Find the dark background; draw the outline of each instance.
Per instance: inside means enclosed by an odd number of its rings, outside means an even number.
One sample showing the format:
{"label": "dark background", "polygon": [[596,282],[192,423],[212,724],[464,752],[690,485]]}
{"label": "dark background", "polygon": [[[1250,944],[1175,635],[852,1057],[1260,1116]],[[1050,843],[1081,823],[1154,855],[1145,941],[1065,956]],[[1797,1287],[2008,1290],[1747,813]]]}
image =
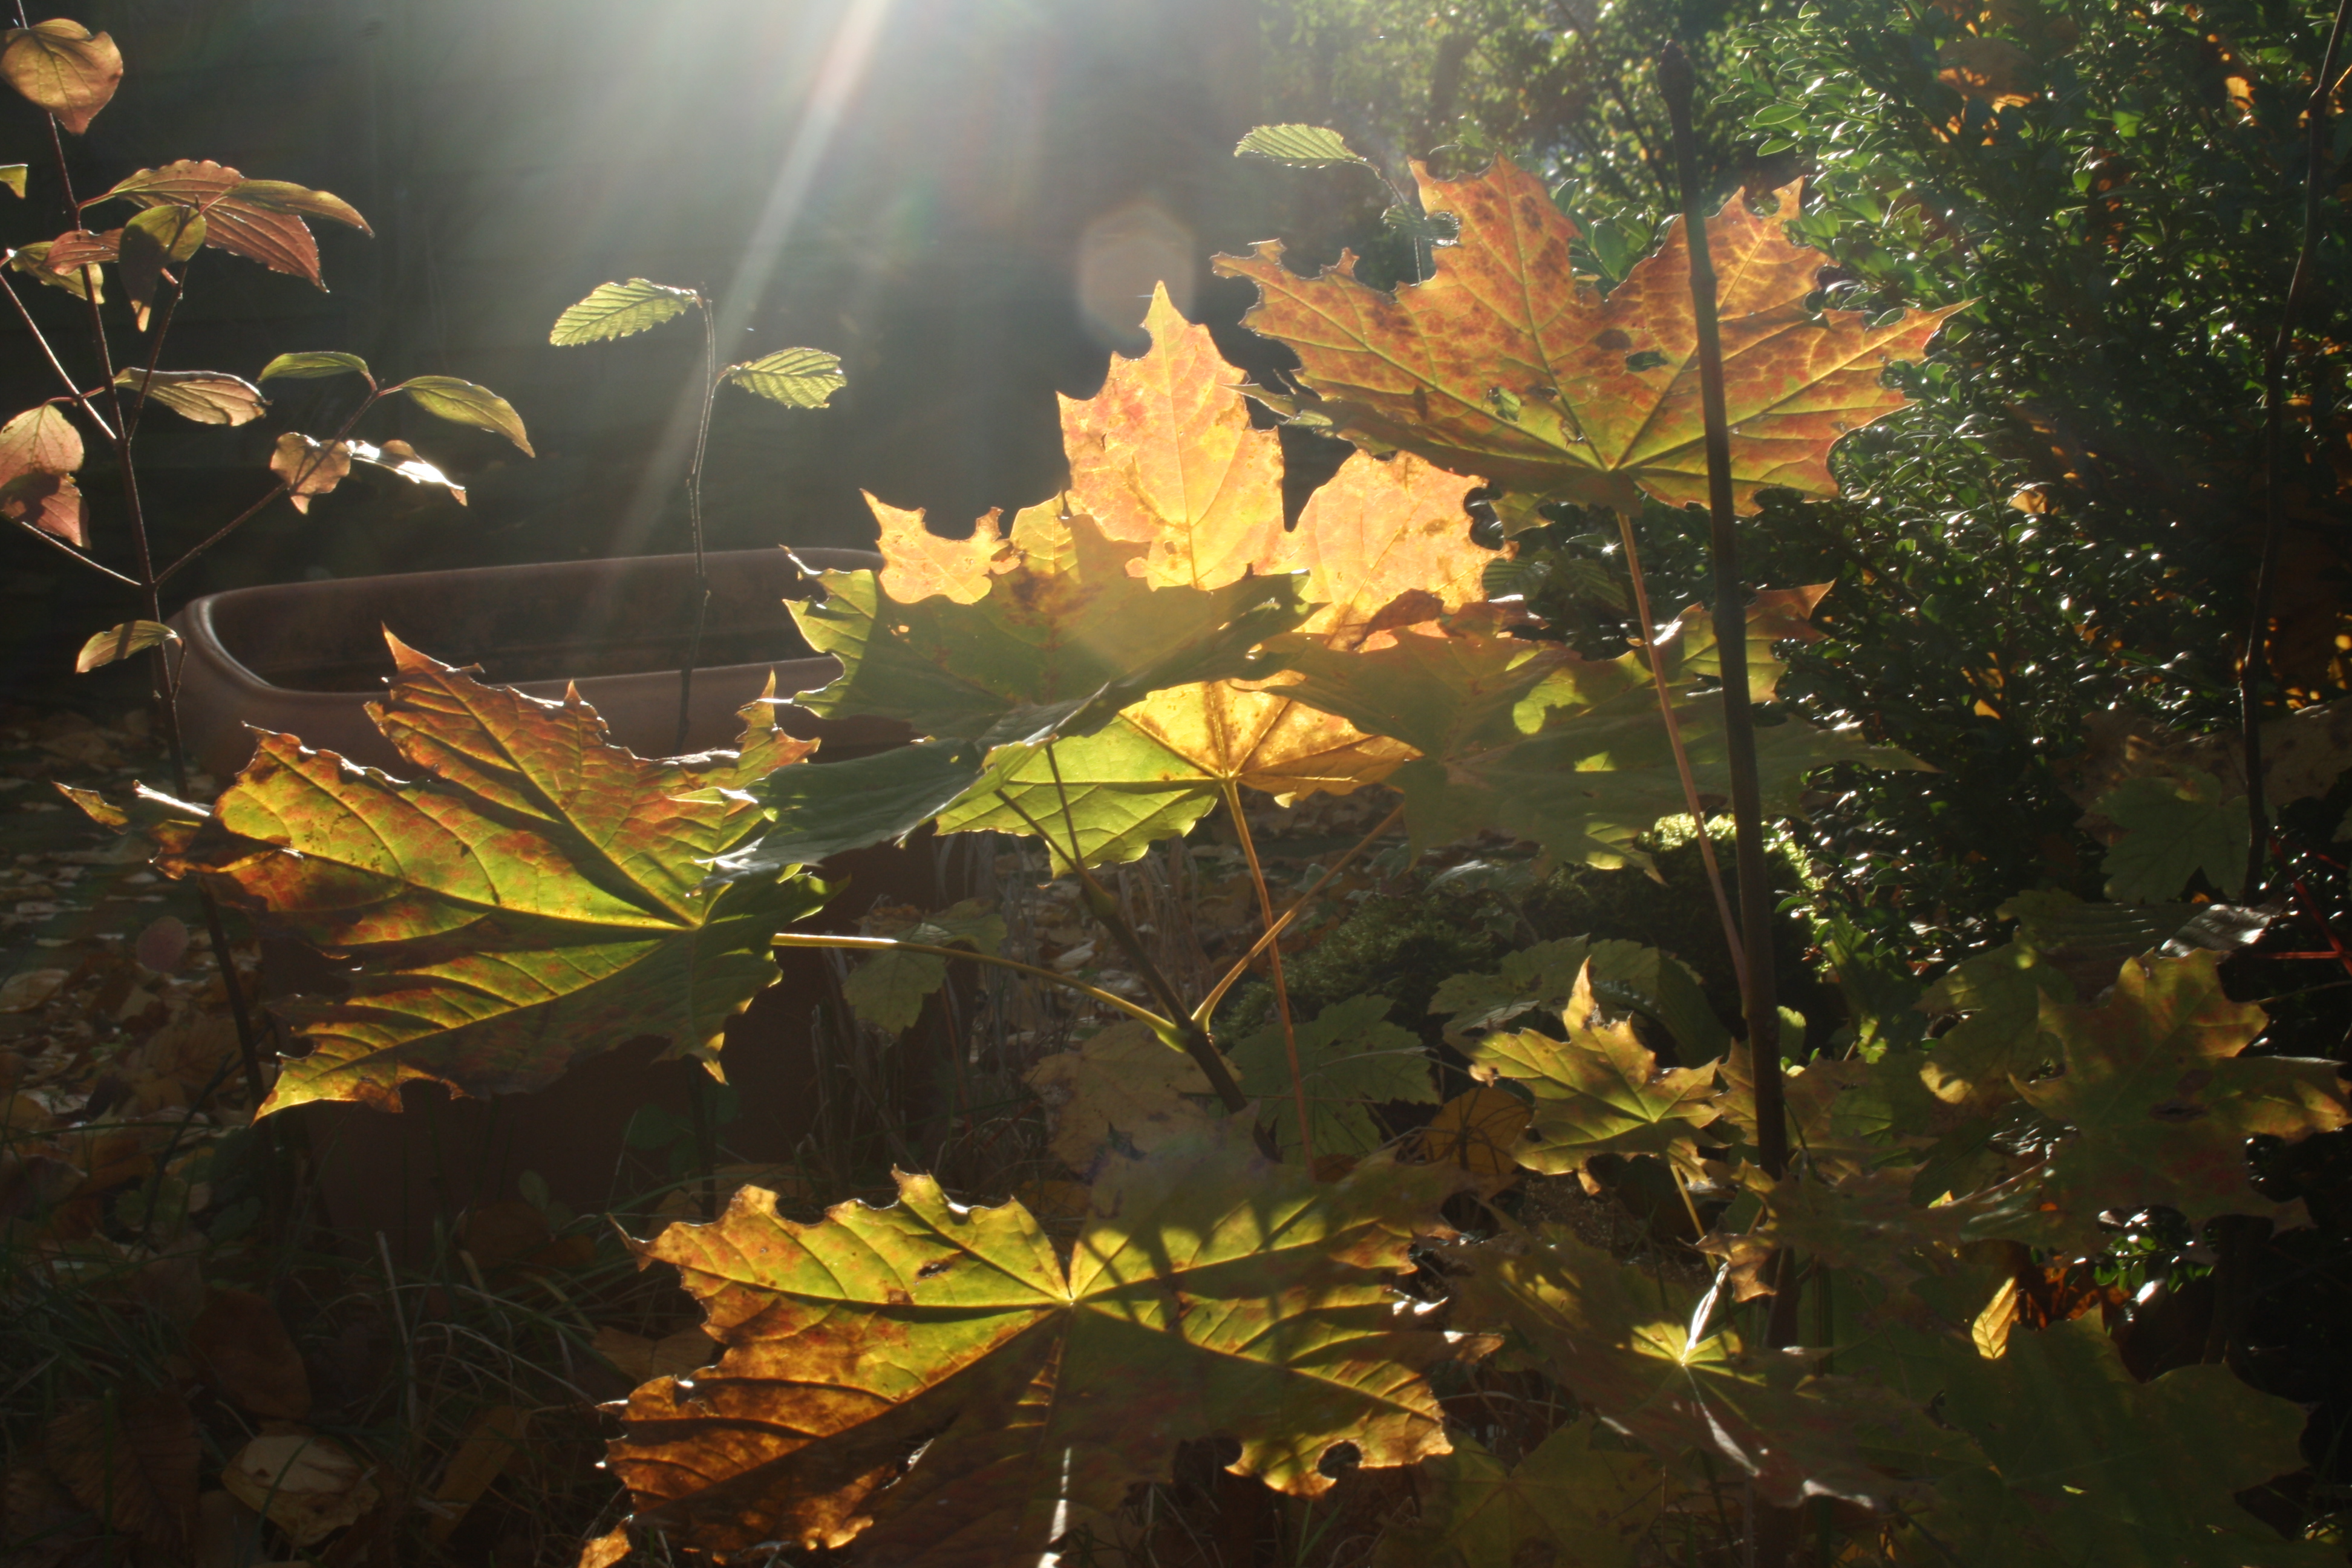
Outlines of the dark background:
{"label": "dark background", "polygon": [[[373,412],[359,435],[407,437],[470,489],[471,505],[369,474],[299,516],[281,501],[175,583],[165,611],[196,593],[263,582],[683,549],[683,478],[701,348],[691,319],[620,343],[557,350],[545,342],[553,316],[600,281],[638,275],[702,289],[721,300],[722,363],[802,343],[841,354],[850,384],[824,412],[789,411],[728,388],[719,397],[708,468],[707,515],[714,546],[866,544],[874,535],[862,489],[959,532],[988,508],[1034,503],[1061,479],[1054,395],[1091,395],[1115,345],[1130,349],[1152,279],[1223,329],[1248,304],[1248,289],[1207,277],[1207,257],[1269,233],[1297,177],[1234,159],[1231,148],[1256,118],[1256,0],[90,0],[30,8],[111,32],[127,62],[121,93],[66,153],[84,198],[134,170],[188,156],[338,193],[370,217],[377,237],[318,223],[328,292],[211,248],[198,256],[163,363],[247,375],[284,350],[351,350],[388,380],[429,372],[477,380],[509,399],[529,426],[539,458],[395,405]],[[160,412],[141,429],[141,473],[159,554],[166,559],[268,490],[267,456],[279,429],[333,430],[356,381],[276,382],[269,415],[238,430],[193,426]],[[6,540],[0,631],[11,695],[59,691],[80,639],[133,609],[129,597],[20,535]],[[0,161],[33,164],[30,199],[0,196],[0,237],[22,245],[68,227],[43,119],[12,96],[0,108]],[[130,558],[119,489],[96,441],[83,474],[96,553],[120,566]],[[0,321],[0,391],[11,413],[55,392],[22,326]],[[97,381],[78,301],[13,278],[77,374]],[[94,208],[91,227],[114,226],[130,208]]]}

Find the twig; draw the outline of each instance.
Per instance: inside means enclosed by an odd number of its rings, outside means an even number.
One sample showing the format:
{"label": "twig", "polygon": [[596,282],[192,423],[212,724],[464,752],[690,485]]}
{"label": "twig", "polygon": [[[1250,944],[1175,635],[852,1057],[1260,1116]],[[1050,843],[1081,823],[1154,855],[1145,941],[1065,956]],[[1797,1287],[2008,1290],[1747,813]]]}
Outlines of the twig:
{"label": "twig", "polygon": [[[1315,1159],[1308,1098],[1289,1004],[1279,941],[1267,945],[1270,978],[1294,1094],[1303,1163],[1311,1173]],[[1223,781],[1223,792],[1258,897],[1263,919],[1271,932],[1275,921],[1270,893],[1243,808],[1237,783]]]}
{"label": "twig", "polygon": [[1655,624],[1651,612],[1636,541],[1629,516],[1621,510],[1617,513],[1622,543],[1625,552],[1642,635],[1642,646],[1648,658],[1652,681],[1688,808],[1696,828],[1700,853],[1724,933],[1738,988],[1744,997],[1748,989],[1747,963],[1743,940],[1718,864],[1659,653],[1654,640]]}
{"label": "twig", "polygon": [[[1074,826],[1071,850],[1064,852],[1043,826],[1007,794],[999,790],[996,797],[1048,846],[1049,855],[1063,854],[1076,877],[1090,914],[1114,937],[1158,1002],[1175,1021],[1171,1026],[1228,1110],[1237,1113],[1249,1103],[1203,1026],[1189,1011],[1120,911],[1116,899],[1093,878],[1078,854]],[[1061,787],[1057,764],[1053,765],[1056,785]],[[1051,764],[1054,752],[1049,744],[1045,752]]]}
{"label": "twig", "polygon": [[1710,553],[1716,589],[1715,622],[1725,715],[1725,738],[1737,837],[1740,924],[1748,960],[1742,1000],[1755,1073],[1759,1163],[1776,1181],[1785,1170],[1788,1152],[1780,1068],[1778,1020],[1770,938],[1771,901],[1763,853],[1761,801],[1747,665],[1745,602],[1739,574],[1716,279],[1710,258],[1690,116],[1693,76],[1679,46],[1670,44],[1660,58],[1661,84],[1673,119],[1696,331],[1710,497]]}
{"label": "twig", "polygon": [[1280,934],[1335,878],[1401,819],[1405,808],[1401,805],[1392,810],[1360,840],[1328,869],[1307,891],[1290,906],[1221,977],[1192,1016],[1205,1029],[1217,1004],[1248,970],[1257,954],[1277,940]]}
{"label": "twig", "polygon": [[711,591],[706,567],[701,487],[704,464],[718,382],[716,329],[710,303],[697,290],[696,299],[705,328],[704,395],[688,484],[688,512],[695,574],[697,604],[694,621],[680,674],[679,700],[673,754],[685,753],[689,726],[692,680],[707,624]]}
{"label": "twig", "polygon": [[[2244,886],[2247,900],[2255,901],[2268,859],[2269,830],[2261,731],[2261,687],[2269,674],[2269,624],[2282,544],[2285,450],[2285,371],[2294,324],[2306,305],[2319,242],[2329,149],[2328,114],[2340,48],[2352,10],[2352,0],[2340,0],[2306,110],[2308,142],[2304,233],[2280,321],[2264,360],[2265,464],[2263,535],[2253,599],[2241,658],[2239,687],[2242,757],[2250,828]],[[2315,403],[2314,419],[2316,435],[2318,409]]]}
{"label": "twig", "polygon": [[834,933],[777,932],[771,939],[772,946],[860,951],[905,951],[967,960],[1025,974],[1077,991],[1127,1014],[1151,1027],[1160,1038],[1172,1040],[1181,1036],[1181,1028],[1165,1017],[1100,987],[1042,967],[966,948]]}

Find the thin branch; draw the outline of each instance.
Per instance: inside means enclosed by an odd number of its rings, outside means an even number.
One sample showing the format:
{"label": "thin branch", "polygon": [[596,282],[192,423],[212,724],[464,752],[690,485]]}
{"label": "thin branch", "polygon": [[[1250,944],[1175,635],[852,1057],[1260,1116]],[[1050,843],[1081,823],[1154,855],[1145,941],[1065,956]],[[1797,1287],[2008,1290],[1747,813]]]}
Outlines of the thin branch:
{"label": "thin branch", "polygon": [[154,582],[159,588],[186,566],[279,497],[295,489],[325,460],[325,451],[345,439],[362,416],[383,395],[372,387],[370,395],[346,421],[332,438],[307,458],[302,466],[242,512],[186,552],[158,574]]}
{"label": "thin branch", "polygon": [[71,545],[21,518],[9,518],[14,524],[78,563],[135,591],[142,589],[142,585],[136,580],[108,567],[77,550]]}
{"label": "thin branch", "polygon": [[[1078,879],[1090,914],[1112,934],[1158,1002],[1174,1017],[1184,1046],[1229,1111],[1239,1112],[1249,1103],[1205,1028],[1183,1006],[1172,984],[1160,970],[1119,910],[1118,900],[1093,878],[1076,854],[1075,837],[1068,859]],[[1060,851],[1045,827],[1005,792],[999,790],[996,797],[1049,847],[1049,854]],[[1046,753],[1051,763],[1054,752],[1049,745]],[[1060,784],[1057,765],[1054,766],[1056,784]]]}
{"label": "thin branch", "polygon": [[21,299],[4,275],[0,275],[0,289],[5,291],[68,394],[99,428],[110,444],[115,438],[114,431],[99,410],[92,406],[57,357],[46,336],[40,330]]}
{"label": "thin branch", "polygon": [[[1268,945],[1269,973],[1293,1089],[1301,1145],[1301,1161],[1311,1172],[1315,1160],[1309,1104],[1285,979],[1279,941]],[[1237,783],[1223,780],[1223,792],[1259,900],[1263,919],[1270,931],[1275,921],[1270,894],[1252,835],[1244,813]]]}
{"label": "thin branch", "polygon": [[1246,973],[1255,958],[1278,937],[1326,887],[1374,842],[1388,832],[1403,816],[1404,807],[1399,805],[1329,868],[1304,895],[1292,904],[1219,979],[1192,1015],[1194,1021],[1206,1028],[1217,1005],[1236,983]]}
{"label": "thin branch", "polygon": [[2268,861],[2269,829],[2261,731],[2262,687],[2270,675],[2269,626],[2284,531],[2283,503],[2286,462],[2285,374],[2294,325],[2305,310],[2311,287],[2322,225],[2329,156],[2328,115],[2337,60],[2352,8],[2352,0],[2340,0],[2306,110],[2308,142],[2304,233],[2280,321],[2264,360],[2265,470],[2263,534],[2253,599],[2241,658],[2239,687],[2242,759],[2250,828],[2244,887],[2247,899],[2255,899]]}
{"label": "thin branch", "polygon": [[[1759,1165],[1776,1181],[1787,1169],[1788,1149],[1771,933],[1772,900],[1763,848],[1763,815],[1747,662],[1745,594],[1740,581],[1716,274],[1711,261],[1691,114],[1694,77],[1680,46],[1670,44],[1660,58],[1660,80],[1671,116],[1680,184],[1700,373],[1709,499],[1711,562],[1716,591],[1715,619],[1736,842],[1740,924],[1748,960],[1741,1000],[1753,1072]],[[1790,1281],[1774,1298],[1765,1337],[1769,1346],[1790,1344],[1796,1336],[1798,1295],[1782,1254],[1780,1278]]]}
{"label": "thin branch", "polygon": [[716,328],[711,304],[697,290],[696,301],[702,317],[705,336],[704,394],[688,483],[688,511],[696,586],[696,611],[685,658],[681,667],[678,707],[673,753],[685,753],[690,720],[691,686],[707,624],[711,591],[706,567],[702,498],[703,469],[718,383]]}
{"label": "thin branch", "polygon": [[1172,1043],[1182,1037],[1181,1026],[1109,991],[1042,967],[970,949],[885,939],[827,933],[777,932],[771,938],[772,946],[866,951],[905,951],[971,961],[1015,972],[1072,989],[1127,1014],[1150,1026],[1159,1037]]}
{"label": "thin branch", "polygon": [[1654,639],[1655,623],[1649,606],[1644,577],[1630,518],[1622,510],[1617,515],[1642,632],[1642,646],[1648,658],[1653,684],[1685,799],[1696,832],[1699,849],[1729,952],[1737,985],[1744,996],[1748,988],[1746,946],[1721,874],[1661,658]]}

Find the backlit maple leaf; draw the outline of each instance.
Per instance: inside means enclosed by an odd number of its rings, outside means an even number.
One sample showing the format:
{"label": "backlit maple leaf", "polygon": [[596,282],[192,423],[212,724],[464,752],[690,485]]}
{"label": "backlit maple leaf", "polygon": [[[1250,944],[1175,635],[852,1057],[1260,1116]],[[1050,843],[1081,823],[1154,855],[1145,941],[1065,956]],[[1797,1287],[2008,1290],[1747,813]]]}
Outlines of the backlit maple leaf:
{"label": "backlit maple leaf", "polygon": [[643,1255],[677,1266],[725,1356],[688,1381],[658,1378],[632,1395],[609,1463],[634,1495],[639,1519],[707,1551],[735,1552],[766,1541],[862,1548],[862,1561],[906,1568],[983,1568],[1050,1560],[1054,1540],[1118,1508],[1132,1485],[1166,1479],[1179,1441],[1215,1436],[1238,1442],[1233,1470],[1307,1497],[1333,1484],[1319,1463],[1335,1446],[1351,1445],[1365,1467],[1395,1467],[1446,1450],[1440,1409],[1422,1369],[1454,1352],[1446,1336],[1417,1325],[1391,1286],[1458,1174],[1374,1157],[1335,1183],[1266,1160],[1231,1122],[1139,1160],[1110,1155],[1067,1263],[1022,1205],[971,1209],[950,1202],[931,1177],[901,1174],[891,1207],[843,1203],[813,1226],[780,1217],[772,1194],[746,1188],[718,1224],[672,1226]]}
{"label": "backlit maple leaf", "polygon": [[207,820],[157,862],[168,872],[200,875],[225,896],[357,968],[344,997],[290,997],[275,1005],[310,1050],[284,1063],[262,1114],[313,1100],[352,1100],[397,1111],[404,1081],[436,1081],[459,1093],[514,1092],[544,1087],[577,1060],[644,1036],[667,1037],[673,1055],[709,1056],[726,1021],[776,978],[768,938],[824,901],[806,878],[763,879],[705,890],[706,862],[759,827],[761,817],[739,790],[813,749],[775,731],[767,704],[750,707],[741,752],[652,762],[608,742],[603,720],[575,696],[555,704],[480,683],[393,640],[398,675],[370,715],[416,774],[406,782],[269,733]]}
{"label": "backlit maple leaf", "polygon": [[2059,1144],[2046,1169],[2051,1195],[2077,1221],[2087,1222],[2107,1208],[2128,1213],[2157,1204],[2175,1208],[2194,1224],[2223,1213],[2275,1215],[2282,1226],[2298,1222],[2302,1200],[2274,1205],[2254,1191],[2248,1177],[2247,1140],[2260,1134],[2293,1140],[2341,1127],[2352,1119],[2339,1071],[2333,1061],[2242,1055],[2266,1022],[2261,1007],[2229,1000],[2217,976],[2220,955],[2208,950],[2179,957],[2126,960],[2107,1002],[2099,1007],[2042,999],[2042,1031],[2063,1050],[2063,1072],[2017,1086],[2032,1107],[2074,1131]]}
{"label": "backlit maple leaf", "polygon": [[[1218,272],[1256,281],[1262,296],[1246,324],[1294,349],[1318,412],[1353,439],[1417,453],[1443,468],[1532,494],[1634,510],[1644,494],[1675,505],[1706,500],[1706,480],[1687,247],[1679,222],[1605,299],[1575,278],[1569,245],[1580,233],[1536,178],[1501,158],[1481,175],[1443,182],[1415,164],[1424,209],[1458,219],[1459,238],[1436,247],[1434,276],[1385,294],[1355,279],[1352,255],[1312,279],[1287,271],[1276,241],[1215,262]],[[1837,493],[1826,459],[1835,441],[1905,404],[1880,378],[1889,363],[1916,359],[1954,306],[1914,311],[1874,327],[1858,312],[1806,309],[1826,255],[1789,242],[1781,229],[1799,193],[1790,185],[1769,217],[1737,198],[1706,225],[1717,285],[1736,505],[1752,510],[1759,488],[1782,485],[1813,496]]]}

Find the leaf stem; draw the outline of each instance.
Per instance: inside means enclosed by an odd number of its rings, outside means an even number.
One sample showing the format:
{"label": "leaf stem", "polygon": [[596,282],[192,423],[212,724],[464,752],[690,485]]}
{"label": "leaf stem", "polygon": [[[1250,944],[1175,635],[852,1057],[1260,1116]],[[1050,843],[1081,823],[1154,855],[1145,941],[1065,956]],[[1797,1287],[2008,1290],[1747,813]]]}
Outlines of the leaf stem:
{"label": "leaf stem", "polygon": [[53,348],[5,275],[0,275],[0,290],[5,290],[31,335],[70,397],[111,444],[115,433],[100,411],[91,405],[87,396],[76,384],[57,356]]}
{"label": "leaf stem", "polygon": [[[1680,185],[1700,374],[1709,499],[1711,562],[1716,591],[1715,622],[1724,710],[1726,747],[1735,826],[1740,923],[1747,958],[1741,1000],[1754,1076],[1759,1164],[1776,1182],[1787,1169],[1788,1151],[1771,935],[1771,895],[1764,859],[1762,807],[1747,664],[1745,595],[1740,583],[1716,273],[1711,261],[1691,114],[1694,76],[1680,45],[1670,42],[1660,58],[1660,84],[1669,110]],[[1796,1338],[1798,1293],[1787,1254],[1780,1258],[1782,1289],[1775,1295],[1768,1321],[1767,1344],[1786,1345]]]}
{"label": "leaf stem", "polygon": [[[1048,846],[1049,854],[1062,853],[1078,879],[1090,914],[1112,935],[1161,1006],[1167,1009],[1184,1050],[1191,1054],[1229,1112],[1239,1112],[1249,1103],[1217,1050],[1206,1028],[1184,1007],[1173,986],[1142,946],[1140,939],[1121,913],[1118,900],[1091,876],[1079,854],[1074,821],[1070,851],[1062,851],[1044,826],[1005,792],[999,790],[996,797]],[[1050,742],[1045,752],[1058,791],[1064,787]],[[1062,795],[1066,818],[1069,810],[1066,790]]]}
{"label": "leaf stem", "polygon": [[715,320],[709,301],[698,290],[695,297],[704,327],[704,393],[688,480],[688,517],[694,563],[696,604],[695,616],[680,675],[679,699],[673,754],[685,754],[690,722],[691,686],[706,627],[711,595],[706,564],[702,499],[702,476],[719,378]]}
{"label": "leaf stem", "polygon": [[1655,624],[1649,606],[1644,576],[1630,517],[1622,510],[1616,514],[1642,631],[1642,647],[1647,657],[1655,694],[1687,805],[1696,827],[1700,853],[1724,933],[1738,987],[1744,998],[1748,989],[1746,948],[1720,869],[1660,656],[1654,640]]}
{"label": "leaf stem", "polygon": [[[2269,830],[2261,731],[2262,685],[2270,675],[2269,626],[2284,532],[2283,502],[2286,464],[2285,374],[2295,322],[2305,308],[2318,249],[2330,146],[2327,128],[2337,60],[2352,8],[2352,0],[2340,0],[2305,111],[2308,140],[2304,232],[2280,320],[2264,361],[2264,494],[2263,539],[2253,598],[2240,661],[2239,697],[2242,757],[2250,828],[2243,895],[2254,901],[2268,861]],[[2315,404],[2314,430],[2319,428]]]}
{"label": "leaf stem", "polygon": [[[1269,973],[1292,1085],[1300,1140],[1302,1162],[1311,1173],[1315,1157],[1307,1093],[1288,999],[1278,939],[1267,944]],[[1275,929],[1275,917],[1269,890],[1255,843],[1244,812],[1238,784],[1231,779],[1222,781],[1222,793],[1246,861],[1268,932]]]}
{"label": "leaf stem", "polygon": [[1374,842],[1388,832],[1403,816],[1404,806],[1400,804],[1322,875],[1306,893],[1294,902],[1219,979],[1192,1016],[1205,1029],[1217,1005],[1248,971],[1253,960],[1291,923],[1324,889]]}
{"label": "leaf stem", "polygon": [[1127,1014],[1150,1026],[1158,1037],[1181,1049],[1182,1027],[1154,1012],[1107,990],[1042,967],[966,948],[834,933],[777,932],[771,939],[772,946],[866,951],[907,951],[971,961],[1015,972],[1070,988]]}

